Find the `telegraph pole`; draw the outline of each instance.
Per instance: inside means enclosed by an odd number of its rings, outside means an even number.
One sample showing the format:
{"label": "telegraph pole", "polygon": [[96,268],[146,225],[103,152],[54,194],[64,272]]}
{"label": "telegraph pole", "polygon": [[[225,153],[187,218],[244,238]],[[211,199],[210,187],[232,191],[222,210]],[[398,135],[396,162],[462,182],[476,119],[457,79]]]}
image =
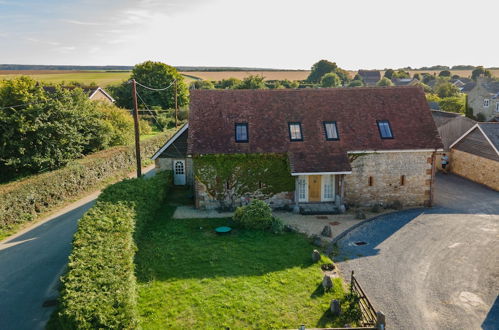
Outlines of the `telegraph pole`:
{"label": "telegraph pole", "polygon": [[133,116],[134,120],[135,138],[136,153],[137,171],[137,176],[138,178],[142,176],[141,170],[141,166],[140,143],[140,132],[139,128],[138,107],[137,96],[136,87],[136,83],[135,79],[132,79],[132,88],[134,111]]}
{"label": "telegraph pole", "polygon": [[177,129],[178,125],[178,105],[177,96],[178,98],[177,91],[177,81],[175,78],[174,82],[175,98],[175,126]]}

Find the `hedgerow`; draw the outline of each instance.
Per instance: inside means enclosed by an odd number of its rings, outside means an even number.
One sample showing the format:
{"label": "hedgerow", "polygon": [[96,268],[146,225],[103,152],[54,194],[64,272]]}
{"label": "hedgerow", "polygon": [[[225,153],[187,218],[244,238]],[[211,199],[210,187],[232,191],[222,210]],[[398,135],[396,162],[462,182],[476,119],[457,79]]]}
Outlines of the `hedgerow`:
{"label": "hedgerow", "polygon": [[[72,163],[61,169],[37,175],[18,181],[0,186],[0,237],[2,232],[6,232],[20,224],[35,219],[38,215],[64,203],[68,199],[76,198],[85,192],[95,188],[103,181],[118,177],[124,177],[131,167],[135,166],[135,146],[125,146],[111,148],[88,156]],[[165,141],[168,133],[164,133],[141,142],[141,152],[144,160],[150,157]]]}
{"label": "hedgerow", "polygon": [[62,285],[59,309],[57,316],[51,323],[50,328],[63,329],[133,329],[138,328],[137,296],[136,279],[134,273],[134,257],[136,249],[134,239],[148,219],[152,219],[164,200],[166,192],[171,183],[171,172],[162,172],[150,179],[127,179],[105,189],[94,206],[80,220],[73,242],[73,250],[69,258],[67,273],[61,279]]}

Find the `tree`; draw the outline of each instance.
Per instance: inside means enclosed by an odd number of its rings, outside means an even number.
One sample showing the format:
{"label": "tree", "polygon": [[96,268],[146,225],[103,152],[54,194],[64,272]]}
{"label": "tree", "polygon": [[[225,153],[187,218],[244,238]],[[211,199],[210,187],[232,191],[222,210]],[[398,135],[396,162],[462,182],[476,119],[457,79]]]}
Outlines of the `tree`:
{"label": "tree", "polygon": [[362,80],[352,80],[348,85],[348,87],[360,87],[364,86],[364,84]]}
{"label": "tree", "polygon": [[241,83],[235,86],[236,89],[264,89],[268,88],[265,85],[264,80],[264,76],[258,75],[251,75],[243,79]]}
{"label": "tree", "polygon": [[448,70],[442,70],[444,71],[439,71],[441,72],[437,75],[440,77],[449,77],[451,76],[451,72]]}
{"label": "tree", "polygon": [[210,81],[204,80],[197,80],[190,83],[190,89],[215,89],[215,88],[214,84]]}
{"label": "tree", "polygon": [[449,97],[458,96],[460,92],[460,91],[456,86],[449,82],[444,80],[439,80],[436,85],[435,84],[434,90],[437,95],[442,98]]}
{"label": "tree", "polygon": [[410,78],[410,76],[409,72],[407,72],[401,69],[400,69],[393,73],[391,80],[392,79],[403,79]]}
{"label": "tree", "polygon": [[416,83],[415,82],[415,86],[419,86],[419,87],[423,88],[424,92],[426,93],[430,93],[432,92],[432,88],[429,86],[425,84],[420,81]]}
{"label": "tree", "polygon": [[386,71],[385,69],[384,76],[384,77],[391,80],[393,78],[394,70],[392,69],[387,69]]}
{"label": "tree", "polygon": [[327,60],[321,60],[312,65],[311,72],[307,79],[307,82],[312,83],[318,83],[320,82],[322,77],[327,73],[335,72],[338,68],[338,67],[335,62],[331,62]]}
{"label": "tree", "polygon": [[241,83],[241,80],[240,80],[236,78],[229,78],[218,81],[215,85],[215,87],[219,89],[232,89],[234,88]]}
{"label": "tree", "polygon": [[463,113],[465,113],[465,98],[460,96],[454,96],[452,97],[447,97],[442,99],[439,103],[440,106],[442,110],[450,112]]}
{"label": "tree", "polygon": [[[175,88],[174,81],[176,80],[178,106],[182,106],[188,104],[188,90],[183,77],[175,68],[160,62],[147,61],[134,66],[130,79],[134,79],[141,84],[153,88],[160,89],[170,86],[170,88],[160,91],[149,90],[139,85],[137,87],[137,91],[141,98],[147,106],[160,106],[164,109],[175,107]],[[116,104],[121,107],[130,109],[133,107],[132,100],[132,95],[131,84],[127,81],[118,86],[109,88],[109,90],[116,100]]]}
{"label": "tree", "polygon": [[321,86],[324,87],[337,87],[341,86],[341,80],[337,74],[332,72],[324,75],[321,79]]}
{"label": "tree", "polygon": [[413,76],[413,79],[417,79],[417,80],[421,81],[421,75],[419,73],[415,73]]}
{"label": "tree", "polygon": [[381,78],[377,83],[377,86],[393,86],[393,82],[389,79],[386,77]]}
{"label": "tree", "polygon": [[428,84],[432,81],[436,79],[435,76],[432,75],[428,73],[423,73],[423,77],[422,81],[424,84]]}
{"label": "tree", "polygon": [[480,77],[486,77],[490,78],[491,76],[491,72],[483,67],[484,66],[477,66],[472,72],[471,79],[476,80]]}

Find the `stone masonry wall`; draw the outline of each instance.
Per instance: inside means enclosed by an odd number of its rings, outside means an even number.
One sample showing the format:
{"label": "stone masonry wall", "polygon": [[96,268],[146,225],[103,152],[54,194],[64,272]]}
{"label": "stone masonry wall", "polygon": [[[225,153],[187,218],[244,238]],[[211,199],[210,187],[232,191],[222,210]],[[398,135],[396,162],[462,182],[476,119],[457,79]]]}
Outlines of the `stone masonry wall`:
{"label": "stone masonry wall", "polygon": [[[294,203],[294,192],[282,192],[265,199],[257,192],[239,198],[235,198],[233,204],[228,198],[225,204],[233,207],[237,207],[242,205],[246,205],[253,199],[263,199],[273,209],[280,209],[288,207]],[[195,194],[196,208],[209,210],[213,209],[217,209],[221,207],[221,203],[209,194],[204,184],[196,180],[195,185]]]}
{"label": "stone masonry wall", "polygon": [[478,183],[485,185],[499,192],[499,162],[482,157],[458,150],[452,148],[451,155],[451,171],[456,174]]}
{"label": "stone masonry wall", "polygon": [[[432,152],[404,152],[400,153],[385,153],[367,154],[361,155],[351,162],[352,168],[352,174],[345,176],[345,184],[344,188],[345,194],[345,202],[365,206],[371,206],[377,203],[390,204],[397,200],[402,202],[403,206],[419,206],[428,205],[430,201],[432,174]],[[405,176],[403,186],[401,181],[401,176]],[[372,186],[368,185],[372,177]],[[357,155],[350,155],[354,157]]]}
{"label": "stone masonry wall", "polygon": [[[173,170],[173,162],[174,158],[157,158],[155,161],[155,168],[159,171],[169,170]],[[193,175],[193,163],[192,158],[185,158],[185,163],[186,169],[185,167],[186,173],[186,184],[190,186],[192,186],[194,182]],[[179,159],[180,158],[175,158],[175,160]]]}

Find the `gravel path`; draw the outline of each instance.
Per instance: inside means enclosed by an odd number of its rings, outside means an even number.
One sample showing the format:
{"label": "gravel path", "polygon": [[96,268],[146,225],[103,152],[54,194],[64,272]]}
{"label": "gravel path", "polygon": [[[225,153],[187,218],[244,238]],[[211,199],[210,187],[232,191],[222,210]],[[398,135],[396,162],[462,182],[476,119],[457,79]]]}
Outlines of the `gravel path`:
{"label": "gravel path", "polygon": [[[339,242],[340,250],[339,267],[347,279],[351,270],[355,270],[357,277],[376,308],[384,312],[387,317],[387,326],[391,329],[497,329],[499,322],[499,248],[499,193],[454,176],[437,176],[436,208],[423,210],[410,210],[383,216],[354,230]],[[366,245],[356,246],[355,242],[365,241]]]}

